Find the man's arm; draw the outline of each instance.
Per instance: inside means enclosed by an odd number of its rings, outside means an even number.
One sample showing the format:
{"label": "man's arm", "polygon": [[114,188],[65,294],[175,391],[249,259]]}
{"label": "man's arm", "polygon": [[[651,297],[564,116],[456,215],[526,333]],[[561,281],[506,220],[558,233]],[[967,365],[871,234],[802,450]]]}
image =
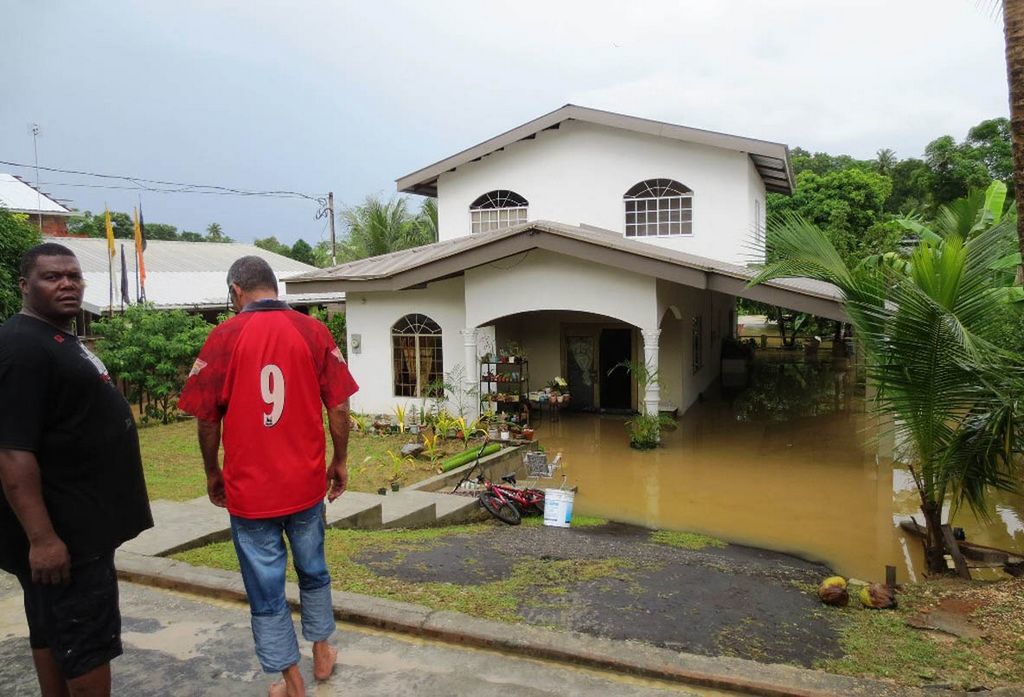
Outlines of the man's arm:
{"label": "man's arm", "polygon": [[328,416],[329,426],[334,452],[332,460],[327,469],[328,490],[328,501],[334,501],[346,490],[348,480],[347,457],[350,423],[350,412],[349,400],[347,399],[340,404],[328,410]]}
{"label": "man's arm", "polygon": [[29,563],[33,582],[44,584],[63,584],[70,581],[70,556],[65,544],[56,534],[42,496],[41,476],[35,454],[29,451],[8,449],[0,449],[0,481],[6,498],[22,526],[30,544]]}
{"label": "man's arm", "polygon": [[209,499],[215,506],[226,507],[226,502],[223,478],[219,462],[219,455],[221,428],[221,422],[197,419],[197,433],[207,479],[207,486]]}

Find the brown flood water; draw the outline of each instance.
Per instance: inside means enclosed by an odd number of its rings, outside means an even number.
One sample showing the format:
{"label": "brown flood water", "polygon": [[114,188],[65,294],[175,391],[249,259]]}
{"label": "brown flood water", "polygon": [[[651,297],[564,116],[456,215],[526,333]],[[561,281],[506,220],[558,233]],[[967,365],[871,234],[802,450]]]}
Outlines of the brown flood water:
{"label": "brown flood water", "polygon": [[[628,417],[586,414],[564,414],[558,421],[537,420],[537,437],[549,452],[562,451],[569,486],[579,485],[573,512],[656,528],[697,531],[730,541],[789,553],[825,563],[844,575],[870,580],[883,580],[885,564],[896,565],[899,582],[918,580],[922,564],[920,543],[900,533],[897,520],[920,511],[909,473],[878,455],[870,415],[864,413],[863,401],[846,370],[828,363],[758,362],[750,387],[738,393],[718,395],[687,410],[676,430],[664,432],[662,448],[644,452],[630,449],[624,424]],[[993,497],[990,522],[981,523],[965,510],[952,523],[966,528],[968,540],[1007,549],[1024,549],[1024,497],[999,493]]]}

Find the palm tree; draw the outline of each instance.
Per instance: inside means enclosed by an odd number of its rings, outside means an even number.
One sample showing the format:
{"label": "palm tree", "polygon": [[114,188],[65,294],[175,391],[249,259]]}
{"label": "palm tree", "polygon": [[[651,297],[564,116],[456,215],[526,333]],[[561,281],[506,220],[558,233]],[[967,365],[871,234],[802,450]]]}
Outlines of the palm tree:
{"label": "palm tree", "polygon": [[[1003,0],[1002,3],[1009,97],[1010,116],[1014,159],[1014,187],[1016,192],[1024,192],[1024,0]],[[1017,224],[1018,247],[1022,255],[1022,263],[1018,269],[1018,283],[1024,283],[1024,216],[1019,216]],[[1024,193],[1017,193],[1018,201]]]}
{"label": "palm tree", "polygon": [[875,162],[874,161],[876,171],[884,176],[890,176],[893,168],[897,162],[896,154],[892,149],[884,148],[877,151]]}
{"label": "palm tree", "polygon": [[370,195],[363,204],[344,209],[341,216],[348,233],[339,250],[338,258],[348,261],[377,256],[425,244],[431,242],[423,226],[418,224],[416,218],[409,213],[406,198],[396,197],[386,202]]}
{"label": "palm tree", "polygon": [[437,198],[427,198],[424,202],[417,217],[417,224],[421,229],[422,234],[429,242],[435,242],[439,240]]}
{"label": "palm tree", "polygon": [[752,283],[784,277],[801,276],[831,282],[842,290],[847,310],[866,358],[868,376],[880,388],[875,408],[892,416],[899,458],[909,467],[919,494],[928,532],[925,550],[930,571],[945,571],[944,544],[941,528],[942,508],[948,498],[956,509],[964,504],[982,518],[989,490],[1017,490],[1014,455],[1019,452],[1024,375],[1020,357],[992,345],[983,336],[1013,297],[1003,276],[992,270],[1012,257],[1017,245],[1011,220],[1001,220],[1002,199],[992,191],[978,207],[978,197],[942,209],[934,229],[909,221],[919,235],[918,245],[907,259],[894,254],[868,258],[851,270],[823,232],[795,215],[776,221],[768,238],[781,260],[766,267]]}

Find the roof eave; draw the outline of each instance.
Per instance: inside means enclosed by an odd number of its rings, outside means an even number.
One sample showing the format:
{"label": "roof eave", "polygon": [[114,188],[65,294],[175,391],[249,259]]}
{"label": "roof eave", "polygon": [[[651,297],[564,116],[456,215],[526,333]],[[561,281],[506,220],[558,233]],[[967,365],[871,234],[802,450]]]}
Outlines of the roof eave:
{"label": "roof eave", "polygon": [[789,149],[786,144],[690,127],[607,111],[567,104],[562,107],[409,174],[396,180],[396,187],[399,192],[430,196],[437,196],[437,179],[441,174],[495,152],[517,141],[531,138],[543,130],[556,127],[564,121],[574,119],[590,123],[656,136],[665,137],[743,152],[782,161],[787,184],[774,186],[771,190],[780,193],[791,194],[794,188]]}

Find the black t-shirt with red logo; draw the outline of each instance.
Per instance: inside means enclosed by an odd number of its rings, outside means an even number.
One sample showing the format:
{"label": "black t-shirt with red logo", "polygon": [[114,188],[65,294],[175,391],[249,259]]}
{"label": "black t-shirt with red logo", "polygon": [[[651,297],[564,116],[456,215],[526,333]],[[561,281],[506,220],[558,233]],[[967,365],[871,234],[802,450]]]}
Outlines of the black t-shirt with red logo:
{"label": "black t-shirt with red logo", "polygon": [[[106,553],[153,525],[141,462],[137,430],[130,407],[101,362],[74,336],[36,318],[18,313],[0,326],[0,448],[33,452],[39,464],[43,498],[56,533],[68,547],[73,563]],[[26,569],[28,545],[23,529],[0,490],[0,567],[12,572]]]}

